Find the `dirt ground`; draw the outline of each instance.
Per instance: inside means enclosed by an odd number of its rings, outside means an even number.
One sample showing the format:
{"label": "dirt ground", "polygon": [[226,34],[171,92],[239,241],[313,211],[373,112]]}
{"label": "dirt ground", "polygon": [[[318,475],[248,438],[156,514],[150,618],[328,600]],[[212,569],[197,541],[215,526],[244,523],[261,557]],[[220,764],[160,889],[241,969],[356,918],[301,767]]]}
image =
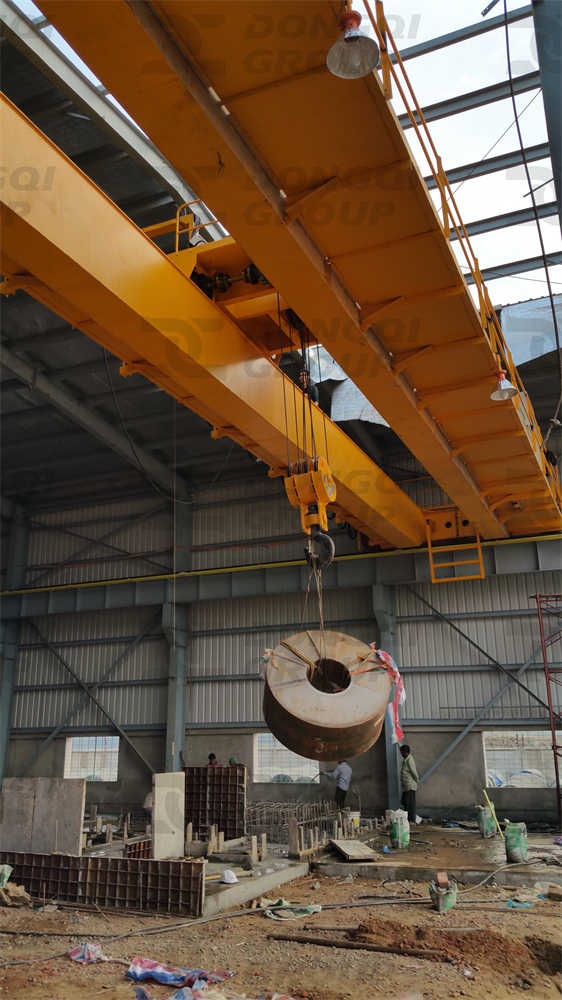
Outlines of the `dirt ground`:
{"label": "dirt ground", "polygon": [[[39,1000],[90,1000],[95,997],[134,1000],[133,984],[125,979],[126,965],[112,962],[81,967],[63,956],[21,965],[3,965],[21,959],[40,958],[66,951],[83,940],[100,943],[106,955],[124,962],[139,955],[175,965],[211,970],[231,969],[236,975],[224,985],[225,997],[262,997],[269,990],[308,1000],[325,1000],[398,998],[410,991],[429,1000],[457,997],[504,999],[525,991],[531,999],[561,997],[560,955],[562,920],[562,905],[549,900],[540,901],[530,910],[496,910],[522,889],[480,888],[471,895],[490,902],[459,906],[441,915],[428,906],[392,905],[330,910],[282,926],[258,913],[153,936],[141,936],[113,942],[97,936],[165,926],[178,920],[93,913],[72,909],[37,911],[0,909],[0,929],[66,933],[68,938],[31,937],[0,935],[0,996]],[[358,901],[361,894],[394,895],[428,898],[426,884],[409,882],[382,883],[359,878],[351,882],[311,875],[283,887],[285,897],[294,902],[334,903]],[[440,958],[421,958],[270,940],[267,935],[284,932],[336,937],[385,945],[437,949]],[[172,988],[149,983],[150,994],[160,1000],[174,993]],[[341,927],[341,931],[321,931],[322,927]]]}

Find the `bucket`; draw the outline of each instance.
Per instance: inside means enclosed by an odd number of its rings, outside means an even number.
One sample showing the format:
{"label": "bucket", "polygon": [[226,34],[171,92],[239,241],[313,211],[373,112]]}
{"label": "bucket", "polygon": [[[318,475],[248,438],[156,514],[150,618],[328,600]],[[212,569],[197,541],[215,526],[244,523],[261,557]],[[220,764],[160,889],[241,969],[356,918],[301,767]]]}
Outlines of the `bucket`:
{"label": "bucket", "polygon": [[481,837],[486,839],[494,837],[496,835],[497,829],[492,813],[489,807],[485,806],[477,806],[477,820]]}
{"label": "bucket", "polygon": [[359,811],[349,811],[349,820],[354,830],[358,831],[360,827],[360,817],[361,815]]}
{"label": "bucket", "polygon": [[403,849],[409,847],[410,837],[410,827],[407,813],[403,810],[395,810],[390,812],[390,839],[393,848]]}
{"label": "bucket", "polygon": [[505,837],[506,855],[508,863],[518,863],[526,861],[528,857],[527,832],[525,823],[512,823],[506,819],[505,824]]}
{"label": "bucket", "polygon": [[439,913],[446,912],[452,908],[456,904],[457,898],[457,883],[451,879],[448,888],[441,888],[433,880],[429,886],[429,893],[434,907]]}

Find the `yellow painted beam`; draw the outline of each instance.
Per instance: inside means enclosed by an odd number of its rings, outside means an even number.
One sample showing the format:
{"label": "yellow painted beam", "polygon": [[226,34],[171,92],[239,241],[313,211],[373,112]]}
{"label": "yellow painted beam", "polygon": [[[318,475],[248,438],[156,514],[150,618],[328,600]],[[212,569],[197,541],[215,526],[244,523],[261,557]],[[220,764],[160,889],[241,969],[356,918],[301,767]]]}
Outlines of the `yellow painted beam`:
{"label": "yellow painted beam", "polygon": [[[0,131],[3,141],[5,174],[8,179],[21,163],[33,163],[38,171],[51,167],[53,180],[47,191],[40,187],[26,192],[26,212],[21,214],[8,181],[0,191],[0,203],[3,234],[1,267],[8,280],[28,282],[29,292],[64,316],[72,315],[72,323],[123,360],[128,372],[138,371],[236,440],[277,472],[287,468],[287,438],[291,463],[297,459],[297,442],[308,459],[313,454],[309,430],[305,442],[298,422],[303,398],[300,390],[252,345],[236,325],[140,230],[4,96],[0,103]],[[306,407],[323,458],[326,450],[337,485],[336,513],[370,537],[398,547],[423,544],[424,520],[420,510],[315,404]]]}
{"label": "yellow painted beam", "polygon": [[[211,208],[297,314],[316,335],[485,539],[509,534],[482,494],[477,452],[465,459],[455,455],[450,442],[460,435],[454,416],[442,417],[441,410],[453,410],[451,397],[440,403],[439,387],[459,381],[459,409],[482,411],[490,394],[488,378],[495,371],[495,355],[482,324],[487,310],[477,311],[444,231],[452,221],[440,219],[377,73],[356,81],[340,81],[325,71],[324,54],[338,36],[339,0],[214,0],[211,19],[207,0],[161,0],[151,3],[121,0],[42,0],[41,8]],[[552,517],[558,516],[559,488],[547,477],[540,436],[525,411],[527,400],[517,399],[490,411],[489,430],[526,427],[528,454],[516,463],[550,489]],[[437,350],[416,362],[415,379],[393,368],[392,357],[432,343]],[[460,353],[442,357],[439,348],[452,337],[468,341]],[[501,466],[506,450],[498,440],[495,453]],[[542,512],[535,519],[537,529],[548,520]],[[298,40],[287,27],[298,25]],[[418,396],[428,401],[419,408]]]}

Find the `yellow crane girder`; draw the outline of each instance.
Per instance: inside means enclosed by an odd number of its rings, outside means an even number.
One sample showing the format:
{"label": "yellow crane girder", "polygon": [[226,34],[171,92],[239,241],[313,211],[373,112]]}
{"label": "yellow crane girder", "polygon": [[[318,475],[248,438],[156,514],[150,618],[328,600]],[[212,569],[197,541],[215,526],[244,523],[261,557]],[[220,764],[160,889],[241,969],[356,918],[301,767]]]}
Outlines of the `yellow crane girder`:
{"label": "yellow crane girder", "polygon": [[[123,373],[140,372],[213,425],[215,436],[228,435],[260,459],[278,476],[287,473],[287,446],[293,463],[297,456],[297,440],[303,455],[311,461],[314,453],[309,431],[304,442],[299,421],[304,395],[244,334],[227,314],[211,300],[130,219],[3,95],[0,112],[6,182],[0,191],[0,217],[3,235],[0,262],[4,279],[3,293],[23,289],[124,361]],[[424,543],[424,517],[417,505],[314,404],[307,404],[320,450],[326,442],[337,493],[334,509],[339,520],[346,520],[374,542],[400,547]],[[49,169],[50,183],[25,191],[25,204],[9,179],[22,163],[33,164],[40,176]]]}

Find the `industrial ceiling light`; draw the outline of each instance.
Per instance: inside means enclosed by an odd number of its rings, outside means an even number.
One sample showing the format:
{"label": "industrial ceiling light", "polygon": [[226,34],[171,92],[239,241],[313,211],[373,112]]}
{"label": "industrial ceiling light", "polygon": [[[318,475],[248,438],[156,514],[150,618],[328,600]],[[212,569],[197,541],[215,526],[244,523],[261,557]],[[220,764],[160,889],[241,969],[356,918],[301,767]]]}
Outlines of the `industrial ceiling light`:
{"label": "industrial ceiling light", "polygon": [[498,387],[491,393],[490,398],[494,401],[504,401],[518,394],[519,390],[507,379],[507,372],[500,368],[496,373],[498,381]]}
{"label": "industrial ceiling light", "polygon": [[367,75],[378,66],[380,55],[379,47],[374,40],[359,31],[359,27],[362,19],[360,14],[346,5],[339,21],[339,25],[343,35],[329,50],[326,61],[327,67],[334,76],[345,79],[357,79]]}

